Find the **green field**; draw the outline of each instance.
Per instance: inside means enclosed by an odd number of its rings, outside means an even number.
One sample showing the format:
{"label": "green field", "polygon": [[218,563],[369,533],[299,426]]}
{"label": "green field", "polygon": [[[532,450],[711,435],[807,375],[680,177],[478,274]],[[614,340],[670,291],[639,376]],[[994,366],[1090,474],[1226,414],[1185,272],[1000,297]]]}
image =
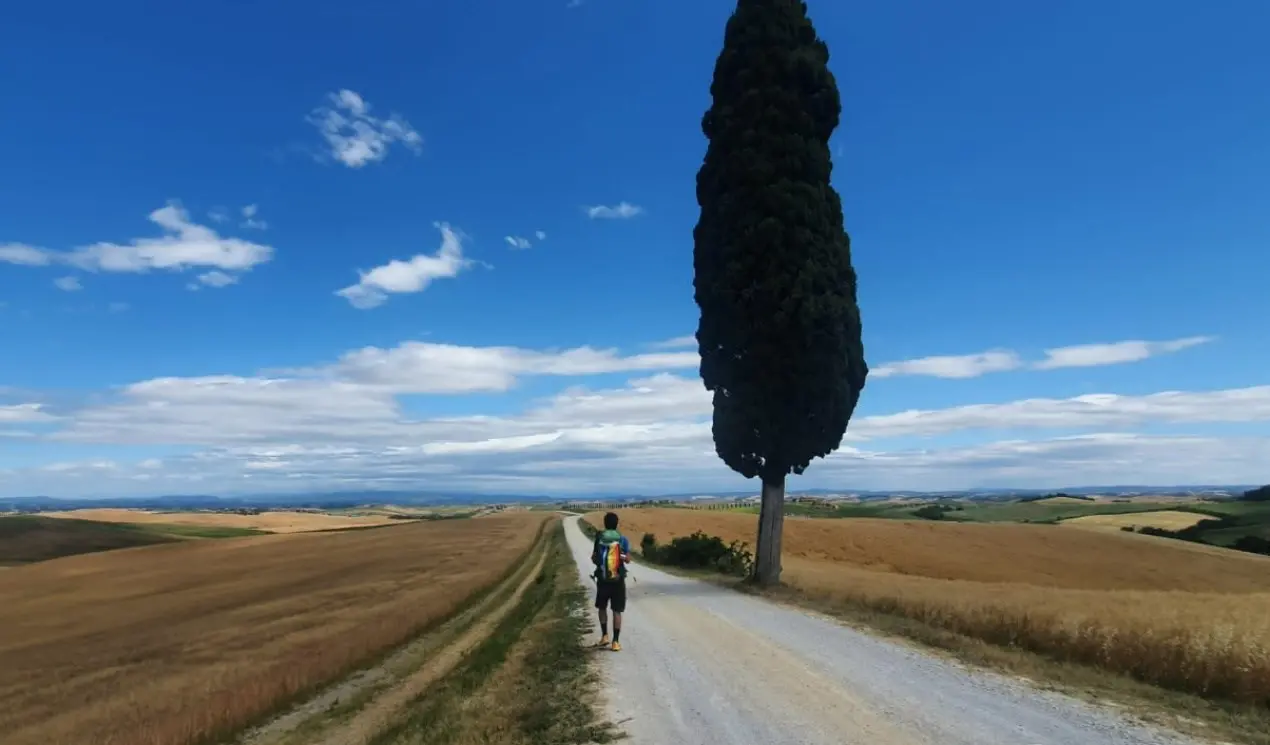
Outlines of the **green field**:
{"label": "green field", "polygon": [[265,534],[258,530],[205,526],[114,523],[64,518],[49,518],[36,515],[0,516],[0,566],[14,566],[79,554],[158,544],[190,539],[224,538]]}

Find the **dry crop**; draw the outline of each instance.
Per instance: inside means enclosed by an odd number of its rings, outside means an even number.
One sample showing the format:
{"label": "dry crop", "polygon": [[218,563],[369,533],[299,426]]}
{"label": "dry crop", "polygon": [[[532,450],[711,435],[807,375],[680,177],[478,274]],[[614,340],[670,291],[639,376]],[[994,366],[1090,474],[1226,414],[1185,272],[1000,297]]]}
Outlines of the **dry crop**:
{"label": "dry crop", "polygon": [[[787,517],[784,542],[785,582],[816,600],[855,605],[910,618],[994,643],[1021,647],[1060,659],[1093,665],[1159,685],[1211,697],[1270,704],[1270,558],[1133,534],[1017,524],[965,524],[865,519],[823,520]],[[725,539],[755,541],[755,515],[653,509],[619,511],[623,531],[637,539],[644,532],[656,533],[660,542],[699,529]]]}
{"label": "dry crop", "polygon": [[1212,516],[1198,513],[1174,510],[1159,510],[1161,511],[1100,515],[1090,515],[1063,520],[1060,524],[1081,527],[1108,529],[1119,529],[1123,527],[1151,527],[1169,530],[1181,530],[1192,526],[1204,519],[1214,519]]}
{"label": "dry crop", "polygon": [[0,580],[0,727],[6,745],[181,745],[239,729],[316,686],[336,678],[451,614],[475,593],[504,576],[527,551],[548,515],[524,513],[482,520],[415,523],[380,530],[269,536],[188,542],[70,557],[8,570]]}
{"label": "dry crop", "polygon": [[357,516],[288,511],[268,511],[253,515],[212,512],[153,512],[141,510],[107,508],[41,513],[45,517],[58,517],[119,523],[183,525],[256,529],[276,533],[304,532],[392,524],[400,522],[386,515]]}

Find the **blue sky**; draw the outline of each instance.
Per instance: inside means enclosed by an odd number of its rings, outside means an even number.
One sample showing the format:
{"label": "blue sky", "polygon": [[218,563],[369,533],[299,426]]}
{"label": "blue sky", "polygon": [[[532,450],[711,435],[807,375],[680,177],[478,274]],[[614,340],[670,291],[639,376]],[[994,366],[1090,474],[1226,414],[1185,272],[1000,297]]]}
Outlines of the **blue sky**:
{"label": "blue sky", "polygon": [[[0,128],[6,176],[0,185],[0,494],[98,495],[419,486],[500,492],[685,491],[747,487],[712,454],[708,398],[697,379],[691,275],[694,181],[706,144],[699,127],[729,0],[566,0],[162,5],[126,2],[20,4],[0,28],[0,70],[8,103]],[[1270,355],[1261,321],[1269,316],[1270,101],[1262,93],[1270,62],[1261,32],[1270,22],[1265,2],[925,2],[851,3],[812,0],[811,16],[829,45],[845,108],[832,148],[858,275],[870,379],[842,447],[790,487],[941,488],[1127,483],[1257,483],[1270,480]]]}

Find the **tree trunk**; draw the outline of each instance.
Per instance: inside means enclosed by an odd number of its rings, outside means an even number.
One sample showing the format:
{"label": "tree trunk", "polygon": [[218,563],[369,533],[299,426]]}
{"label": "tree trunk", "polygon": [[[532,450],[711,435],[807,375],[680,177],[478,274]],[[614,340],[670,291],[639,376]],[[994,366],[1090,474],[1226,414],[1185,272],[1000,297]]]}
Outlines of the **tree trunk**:
{"label": "tree trunk", "polygon": [[770,587],[779,584],[782,570],[781,561],[781,547],[783,528],[785,481],[783,476],[775,482],[764,481],[762,485],[761,507],[753,579],[759,586]]}

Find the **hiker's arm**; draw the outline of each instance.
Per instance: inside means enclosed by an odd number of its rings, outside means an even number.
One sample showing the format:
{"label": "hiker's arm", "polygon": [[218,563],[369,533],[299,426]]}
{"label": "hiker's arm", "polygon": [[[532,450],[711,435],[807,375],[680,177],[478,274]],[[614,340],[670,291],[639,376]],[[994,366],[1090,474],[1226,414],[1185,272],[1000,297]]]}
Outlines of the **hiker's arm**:
{"label": "hiker's arm", "polygon": [[624,563],[630,563],[630,544],[628,539],[624,536],[621,539],[621,543],[622,559]]}

